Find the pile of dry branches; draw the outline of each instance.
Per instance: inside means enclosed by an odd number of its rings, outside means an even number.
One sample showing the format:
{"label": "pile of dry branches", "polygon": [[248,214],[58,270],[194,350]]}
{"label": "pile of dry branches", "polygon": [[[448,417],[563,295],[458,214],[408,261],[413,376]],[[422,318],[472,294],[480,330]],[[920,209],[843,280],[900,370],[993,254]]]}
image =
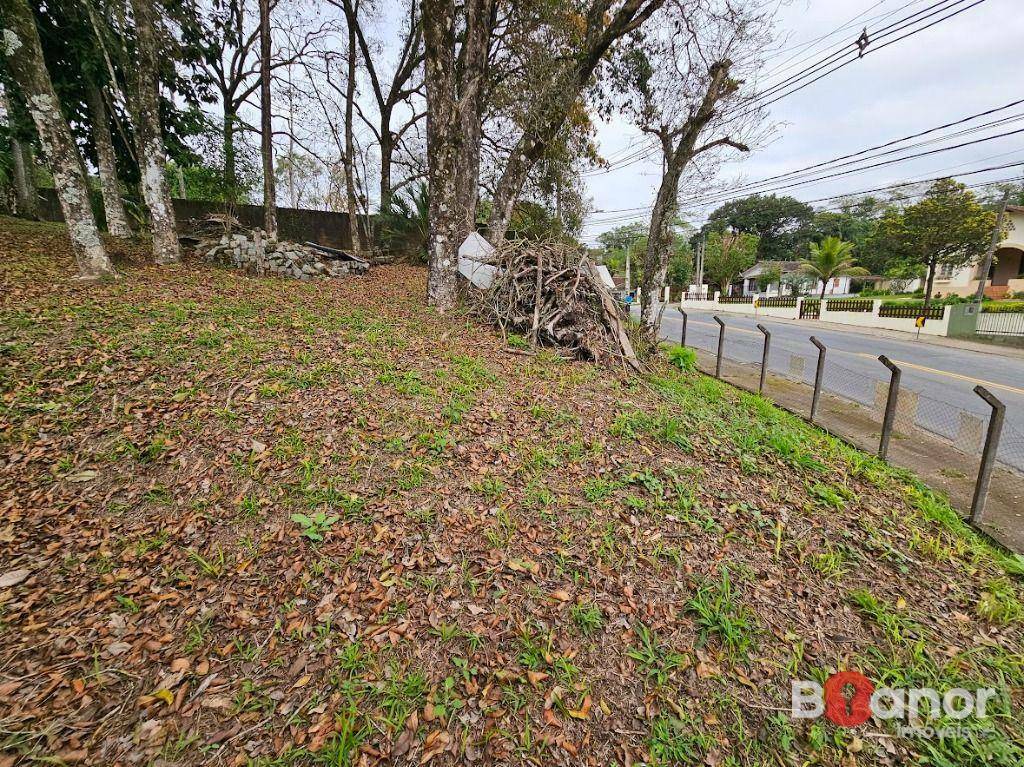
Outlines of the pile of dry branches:
{"label": "pile of dry branches", "polygon": [[525,336],[532,344],[557,347],[579,358],[604,362],[619,360],[633,369],[639,370],[639,364],[627,331],[627,315],[603,283],[592,261],[572,245],[550,241],[546,242],[507,242],[489,259],[497,268],[491,288],[476,295],[477,310],[486,319],[509,331]]}

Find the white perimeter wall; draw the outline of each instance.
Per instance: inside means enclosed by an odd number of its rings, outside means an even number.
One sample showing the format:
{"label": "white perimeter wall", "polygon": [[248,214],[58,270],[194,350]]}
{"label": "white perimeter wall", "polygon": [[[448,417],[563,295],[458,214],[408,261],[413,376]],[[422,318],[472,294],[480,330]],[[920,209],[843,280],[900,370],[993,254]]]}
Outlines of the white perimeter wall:
{"label": "white perimeter wall", "polygon": [[[882,300],[872,300],[873,307],[871,312],[827,311],[826,302],[822,302],[819,321],[858,327],[892,330],[917,333],[915,318],[895,318],[878,316]],[[799,298],[797,307],[756,307],[751,303],[717,303],[718,293],[712,301],[683,300],[679,305],[682,310],[691,309],[709,311],[721,314],[739,314],[755,317],[764,317],[784,319],[798,319],[800,308],[803,298]],[[922,335],[948,336],[950,309],[947,307],[942,320],[928,319],[920,330]]]}

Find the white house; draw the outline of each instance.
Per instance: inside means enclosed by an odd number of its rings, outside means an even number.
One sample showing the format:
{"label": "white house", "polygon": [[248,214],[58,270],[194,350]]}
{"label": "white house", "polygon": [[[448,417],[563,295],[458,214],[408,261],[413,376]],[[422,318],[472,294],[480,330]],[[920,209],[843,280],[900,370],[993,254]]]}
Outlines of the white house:
{"label": "white house", "polygon": [[[997,247],[986,285],[985,294],[993,298],[1001,298],[1011,293],[1024,292],[1024,206],[1007,206],[1007,217],[1008,233]],[[979,284],[981,263],[954,269],[940,264],[937,270],[933,291],[945,295],[954,294],[964,296],[974,295]]]}
{"label": "white house", "polygon": [[[759,261],[753,266],[741,273],[738,278],[741,285],[742,295],[761,295],[770,296],[789,295],[792,291],[787,279],[802,279],[804,283],[802,292],[812,295],[820,295],[822,291],[822,281],[814,280],[813,288],[809,285],[810,279],[800,271],[800,261]],[[857,277],[841,276],[829,280],[825,288],[825,296],[848,295],[853,292],[853,283],[879,282],[881,278],[873,277]],[[761,290],[758,278],[766,272],[774,269],[780,270],[782,277],[782,287],[777,281],[767,285],[765,290]]]}

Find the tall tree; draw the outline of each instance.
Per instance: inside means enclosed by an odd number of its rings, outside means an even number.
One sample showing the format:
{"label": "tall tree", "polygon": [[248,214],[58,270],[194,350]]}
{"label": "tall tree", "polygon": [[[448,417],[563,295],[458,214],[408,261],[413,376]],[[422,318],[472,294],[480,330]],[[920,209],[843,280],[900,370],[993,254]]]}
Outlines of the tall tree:
{"label": "tall tree", "polygon": [[856,265],[853,256],[854,244],[834,236],[827,236],[818,243],[809,243],[809,258],[800,260],[800,271],[820,281],[821,286],[819,299],[824,299],[828,283],[832,279],[843,276],[865,276],[870,273],[865,269]]}
{"label": "tall tree", "polygon": [[718,284],[722,293],[726,293],[736,276],[755,263],[758,241],[756,236],[745,233],[711,231],[706,237],[705,252],[705,274],[710,284]]}
{"label": "tall tree", "polygon": [[[410,114],[395,125],[396,109],[404,103],[409,103],[423,86],[415,80],[423,61],[423,46],[422,29],[417,11],[418,0],[407,0],[408,12],[402,31],[399,57],[389,82],[382,79],[380,68],[368,42],[358,13],[346,14],[349,25],[354,29],[377,107],[378,117],[376,124],[371,120],[366,120],[378,143],[380,155],[380,209],[385,209],[393,192],[393,160],[396,151],[406,133],[425,116],[425,112],[410,108]],[[348,8],[353,5],[353,0],[343,0]]]}
{"label": "tall tree", "polygon": [[222,3],[215,3],[211,12],[210,25],[213,31],[203,64],[217,88],[222,114],[222,142],[224,185],[229,202],[236,202],[238,190],[237,159],[237,134],[241,126],[239,114],[244,103],[259,89],[261,82],[259,65],[255,61],[260,29],[259,23],[249,26],[245,0],[227,0]]}
{"label": "tall tree", "polygon": [[130,237],[131,233],[121,195],[120,183],[116,165],[116,158],[104,95],[100,85],[90,81],[86,87],[86,96],[90,113],[92,138],[95,148],[106,222],[108,232],[115,237],[125,238]]}
{"label": "tall tree", "polygon": [[[261,88],[260,35],[259,12],[253,12],[253,0],[213,0],[206,18],[206,24],[209,28],[203,57],[198,64],[215,87],[221,110],[222,151],[223,155],[223,182],[228,202],[235,202],[240,188],[238,163],[240,133],[258,131],[241,118],[241,110]],[[314,44],[322,38],[329,24],[325,23],[317,28],[306,29],[294,39],[294,44],[287,55],[272,57],[269,63],[271,72],[302,62],[310,53]],[[277,0],[270,0],[271,13],[277,7]]]}
{"label": "tall tree", "polygon": [[154,259],[159,264],[180,262],[180,248],[177,236],[175,218],[166,176],[166,156],[161,125],[159,89],[159,67],[160,45],[158,37],[159,14],[154,0],[130,0],[135,23],[137,52],[130,98],[132,109],[143,197],[149,210]]}
{"label": "tall tree", "polygon": [[920,201],[901,210],[893,208],[884,215],[869,243],[874,247],[886,250],[903,263],[924,266],[927,270],[925,309],[930,305],[936,268],[939,264],[954,268],[972,264],[986,251],[996,222],[996,214],[984,208],[965,185],[948,178],[934,182]]}
{"label": "tall tree", "polygon": [[515,204],[532,169],[543,157],[551,142],[555,140],[570,113],[591,81],[592,75],[615,42],[641,27],[648,18],[664,4],[665,0],[624,0],[616,9],[614,0],[594,0],[581,11],[582,34],[563,58],[530,110],[521,135],[517,139],[500,174],[494,190],[492,211],[488,221],[489,238],[496,244],[504,239]]}
{"label": "tall tree", "polygon": [[467,0],[457,7],[455,0],[422,0],[422,20],[425,49],[425,77],[427,100],[427,145],[430,221],[427,302],[444,312],[455,306],[456,296],[457,251],[462,239],[470,230],[474,218],[478,183],[481,127],[481,106],[490,36],[495,22],[496,0]]}
{"label": "tall tree", "polygon": [[4,52],[11,72],[25,98],[51,172],[69,233],[80,276],[84,279],[93,279],[117,275],[103,247],[92,211],[80,156],[69,126],[62,112],[44,60],[40,39],[31,7],[25,0],[0,0],[0,13],[3,17]]}
{"label": "tall tree", "polygon": [[356,182],[357,178],[354,124],[358,56],[359,0],[342,0],[343,9],[346,17],[348,41],[347,50],[347,74],[345,100],[343,162],[345,170],[345,190],[348,214],[348,223],[352,247],[359,252],[366,251],[367,244],[363,228],[359,226],[359,208],[357,202]]}
{"label": "tall tree", "polygon": [[7,120],[15,187],[16,209],[19,216],[32,219],[36,217],[38,204],[38,192],[35,179],[35,163],[31,140],[25,136],[27,132],[23,125],[24,105],[19,103],[19,109],[15,112],[15,100],[10,97],[6,88],[0,98]]}
{"label": "tall tree", "polygon": [[706,231],[713,229],[721,232],[727,229],[756,235],[759,239],[758,259],[763,260],[793,260],[797,250],[809,240],[814,211],[810,206],[791,197],[757,194],[724,203],[709,215]]}
{"label": "tall tree", "polygon": [[276,240],[278,236],[275,183],[274,170],[271,91],[271,51],[270,0],[259,0],[260,20],[260,77],[261,109],[261,151],[263,167],[264,195],[263,207],[264,213],[264,228],[270,240]]}
{"label": "tall tree", "polygon": [[747,152],[747,146],[726,136],[713,139],[698,145],[700,137],[718,114],[716,106],[736,93],[739,85],[729,78],[730,59],[714,62],[708,70],[705,91],[699,102],[691,107],[685,120],[680,124],[661,124],[645,127],[646,131],[654,133],[660,142],[664,171],[652,212],[643,264],[643,274],[641,282],[641,322],[649,327],[654,323],[653,310],[658,301],[658,290],[665,281],[673,237],[672,225],[677,216],[679,187],[683,172],[694,158],[703,153],[722,146],[729,146]]}
{"label": "tall tree", "polygon": [[[653,327],[661,287],[665,284],[678,216],[680,185],[684,174],[700,159],[705,165],[716,161],[719,149],[729,148],[747,152],[747,135],[752,135],[761,118],[761,110],[741,107],[740,88],[744,75],[757,69],[760,49],[766,40],[769,16],[735,7],[729,0],[708,0],[691,4],[668,4],[648,24],[641,39],[619,56],[617,71],[626,78],[634,97],[624,101],[642,131],[654,137],[662,156],[662,176],[652,210],[643,264],[640,299],[642,324]],[[734,66],[733,57],[742,62]]]}

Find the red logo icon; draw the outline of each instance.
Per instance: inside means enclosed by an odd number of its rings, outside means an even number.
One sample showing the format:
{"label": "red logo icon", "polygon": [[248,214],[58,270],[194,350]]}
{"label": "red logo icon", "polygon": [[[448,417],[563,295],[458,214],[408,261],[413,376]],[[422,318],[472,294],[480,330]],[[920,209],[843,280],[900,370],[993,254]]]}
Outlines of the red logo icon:
{"label": "red logo icon", "polygon": [[[864,675],[855,671],[845,671],[831,675],[824,685],[825,716],[835,724],[847,727],[856,727],[867,721],[871,715],[871,698],[875,688],[872,682]],[[848,698],[846,692],[847,685],[853,688],[853,694]]]}

